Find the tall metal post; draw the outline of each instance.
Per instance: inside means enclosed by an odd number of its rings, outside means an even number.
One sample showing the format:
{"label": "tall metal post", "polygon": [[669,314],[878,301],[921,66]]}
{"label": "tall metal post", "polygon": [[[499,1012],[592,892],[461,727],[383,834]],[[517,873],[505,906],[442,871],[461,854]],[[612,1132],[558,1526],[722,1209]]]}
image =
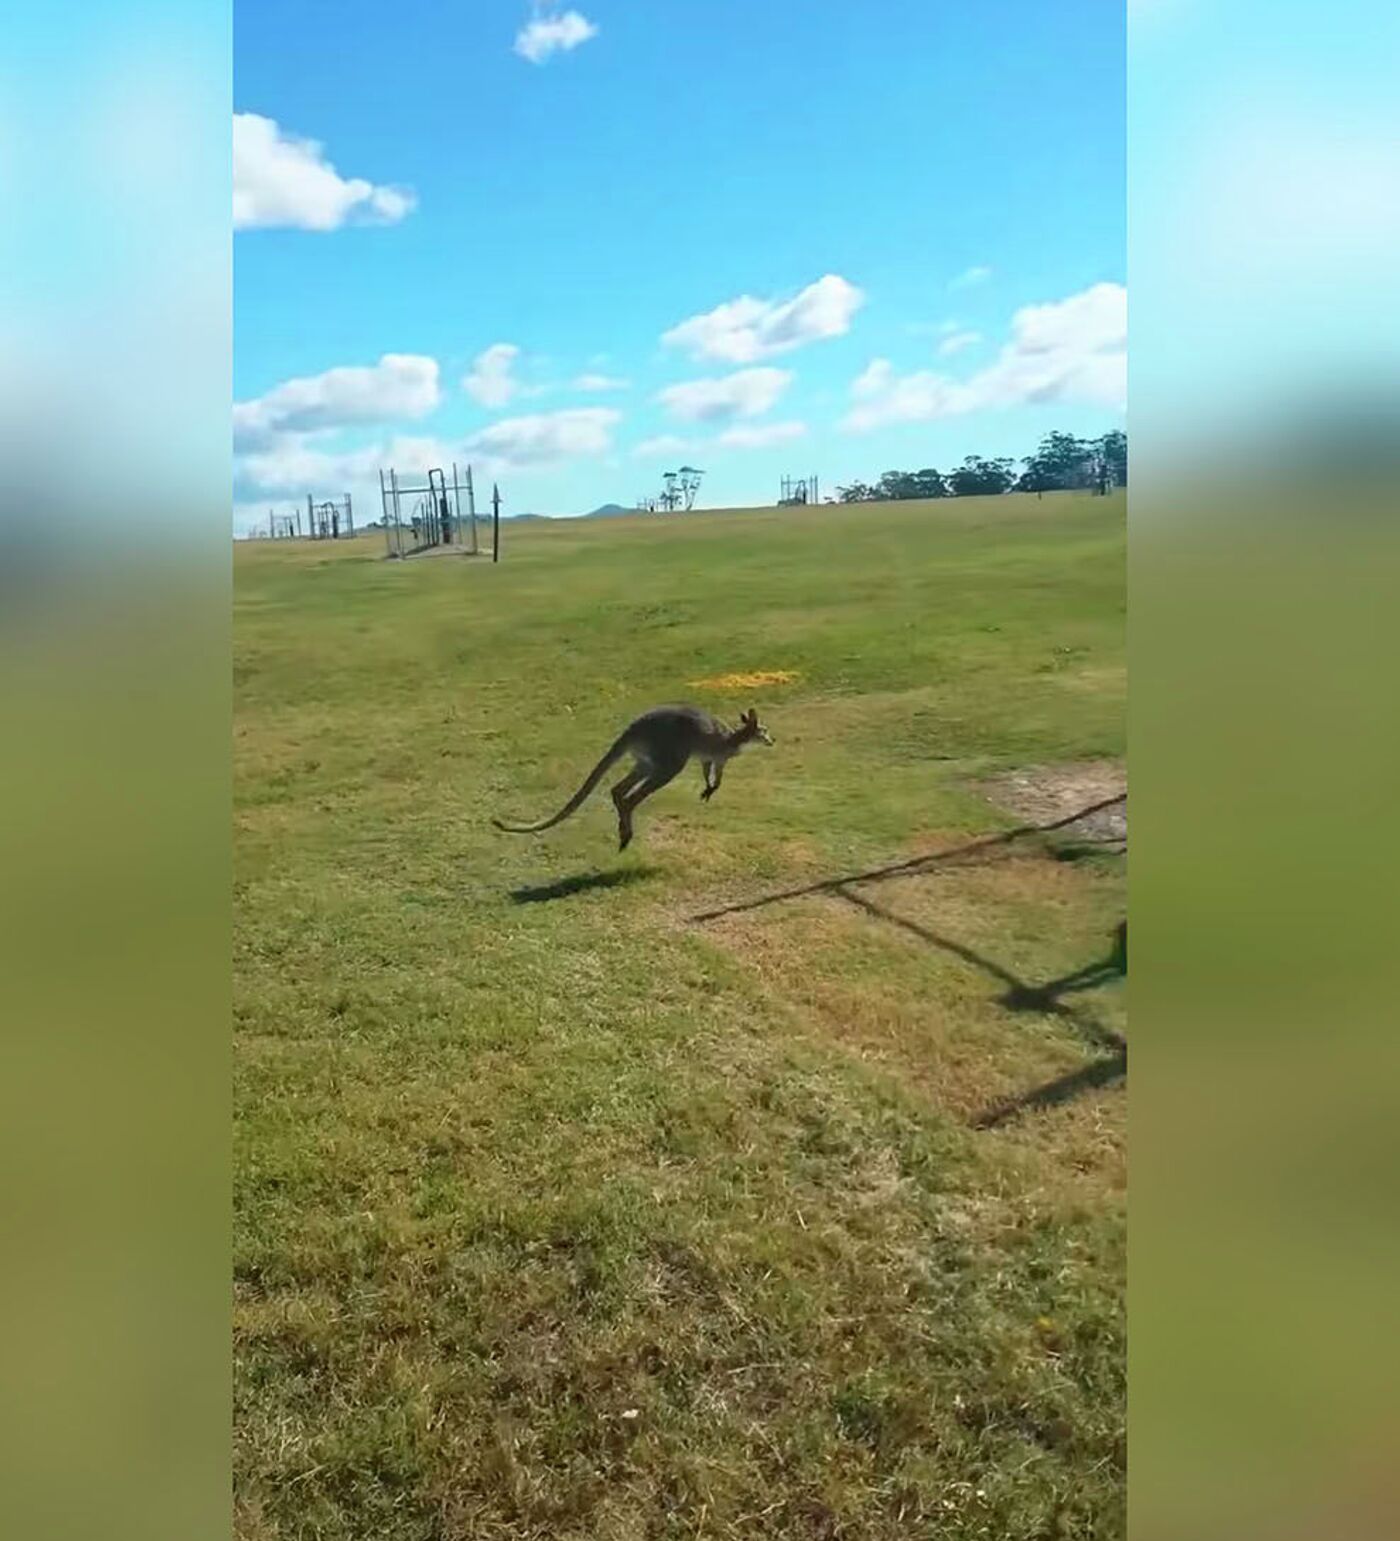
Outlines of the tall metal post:
{"label": "tall metal post", "polygon": [[493,519],[492,559],[493,565],[499,561],[499,517],[501,501],[497,484],[493,483],[492,499]]}
{"label": "tall metal post", "polygon": [[441,468],[430,468],[427,474],[427,497],[429,508],[428,536],[430,544],[450,544],[452,537],[450,525],[450,515],[447,502],[445,475]]}
{"label": "tall metal post", "polygon": [[473,468],[469,463],[466,469],[466,483],[471,534],[471,549],[473,555],[478,553],[477,515],[474,492]]}
{"label": "tall metal post", "polygon": [[453,471],[453,499],[452,503],[458,544],[462,543],[463,535],[460,500],[460,491],[457,465],[454,460],[452,467]]}

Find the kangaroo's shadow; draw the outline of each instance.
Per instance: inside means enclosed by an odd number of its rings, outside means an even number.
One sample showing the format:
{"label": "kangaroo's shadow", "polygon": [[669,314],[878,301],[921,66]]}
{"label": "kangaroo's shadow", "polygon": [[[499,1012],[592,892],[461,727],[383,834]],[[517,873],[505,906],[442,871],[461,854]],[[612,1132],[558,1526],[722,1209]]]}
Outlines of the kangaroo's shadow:
{"label": "kangaroo's shadow", "polygon": [[622,887],[651,876],[655,869],[649,866],[641,865],[605,871],[592,871],[574,874],[541,885],[521,887],[510,891],[510,898],[517,905],[552,901],[591,891]]}

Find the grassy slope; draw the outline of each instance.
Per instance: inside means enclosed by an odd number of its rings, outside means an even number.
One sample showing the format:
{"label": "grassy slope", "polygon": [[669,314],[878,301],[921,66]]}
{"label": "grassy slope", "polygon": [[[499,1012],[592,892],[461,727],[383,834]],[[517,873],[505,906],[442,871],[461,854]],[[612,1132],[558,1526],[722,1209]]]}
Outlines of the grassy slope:
{"label": "grassy slope", "polygon": [[[1117,859],[1057,862],[1038,849],[860,889],[896,922],[825,895],[695,925],[685,917],[727,899],[881,863],[1011,823],[968,785],[987,769],[1123,752],[1123,501],[1055,496],[509,528],[502,566],[447,559],[385,564],[372,537],[342,546],[250,544],[236,548],[238,1525],[242,1537],[1109,1537],[1120,1533],[1123,1477],[1123,1095],[1106,1089],[986,1132],[970,1127],[977,1110],[1093,1061],[1092,1024],[1122,1025],[1120,990],[1085,996],[1077,1018],[1004,1009],[1001,984],[968,951],[1032,982],[1060,976],[1100,955],[1124,897]],[[618,858],[606,796],[541,839],[496,834],[487,814],[552,811],[633,712],[684,696],[732,714],[747,698],[690,687],[699,677],[767,668],[801,675],[754,698],[779,743],[736,761],[712,804],[700,805],[698,769],[643,806],[633,849]],[[581,885],[557,898],[530,897],[571,876]]]}

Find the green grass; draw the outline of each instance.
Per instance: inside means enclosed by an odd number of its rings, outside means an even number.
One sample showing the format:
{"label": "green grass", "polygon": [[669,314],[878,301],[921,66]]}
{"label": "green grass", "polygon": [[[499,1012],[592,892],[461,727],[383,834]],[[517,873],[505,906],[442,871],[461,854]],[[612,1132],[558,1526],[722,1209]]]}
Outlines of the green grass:
{"label": "green grass", "polygon": [[[373,536],[339,546],[261,543],[236,547],[236,1173],[237,1530],[240,1537],[437,1541],[497,1537],[1110,1538],[1122,1534],[1124,1476],[1124,1097],[1114,1084],[982,1129],[978,1112],[1103,1059],[1095,1031],[1123,1027],[1120,986],[1074,997],[1077,1014],[1007,1009],[994,967],[1035,984],[1100,958],[1125,899],[1121,857],[1063,860],[1035,841],[854,890],[875,912],[828,892],[697,923],[688,917],[730,901],[904,859],[1016,823],[977,792],[979,778],[1009,768],[1123,754],[1123,501],[1062,496],[506,526],[502,566],[454,558],[386,563]],[[752,700],[778,741],[733,763],[714,802],[700,804],[698,768],[642,807],[634,847],[619,857],[606,794],[543,838],[500,835],[487,817],[552,812],[632,714],[680,697],[733,716]],[[793,670],[794,683],[727,696],[689,682],[750,670]]]}

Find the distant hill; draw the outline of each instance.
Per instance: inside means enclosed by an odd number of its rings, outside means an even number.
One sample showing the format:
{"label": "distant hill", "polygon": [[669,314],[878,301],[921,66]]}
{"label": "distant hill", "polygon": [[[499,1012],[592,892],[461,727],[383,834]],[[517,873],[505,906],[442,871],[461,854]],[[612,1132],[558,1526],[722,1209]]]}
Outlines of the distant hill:
{"label": "distant hill", "polygon": [[591,511],[582,517],[588,518],[609,517],[632,514],[636,512],[635,508],[630,508],[614,503],[606,503]]}

